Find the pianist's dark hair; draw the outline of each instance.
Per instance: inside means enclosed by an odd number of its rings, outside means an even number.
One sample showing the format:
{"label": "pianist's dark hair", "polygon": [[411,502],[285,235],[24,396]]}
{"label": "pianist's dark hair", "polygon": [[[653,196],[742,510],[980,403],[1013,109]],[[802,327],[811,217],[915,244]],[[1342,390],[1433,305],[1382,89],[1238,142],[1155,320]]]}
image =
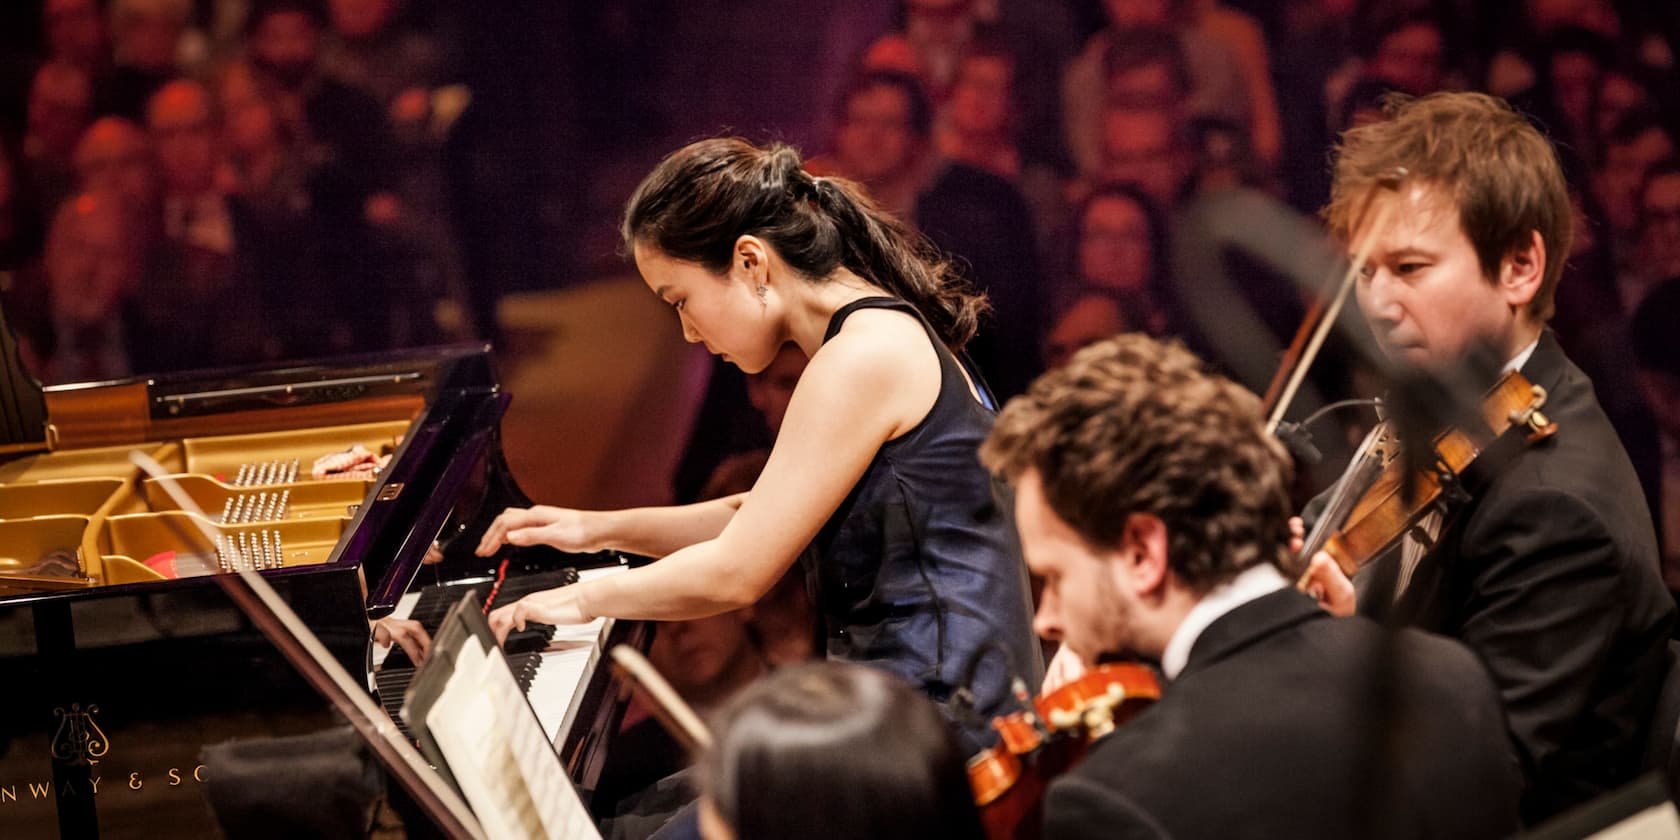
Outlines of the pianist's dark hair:
{"label": "pianist's dark hair", "polygon": [[982,837],[982,829],[967,778],[965,758],[947,724],[929,700],[889,673],[860,665],[823,661],[785,667],[743,690],[725,706],[713,724],[715,743],[701,759],[702,785],[716,812],[739,838],[818,840],[861,837],[910,840]]}
{"label": "pianist's dark hair", "polygon": [[737,238],[751,234],[765,241],[799,274],[816,281],[843,266],[915,306],[949,347],[960,350],[973,335],[987,306],[984,296],[974,292],[935,245],[877,206],[856,183],[833,177],[814,177],[805,171],[798,150],[780,143],[761,148],[739,138],[715,138],[695,142],[667,156],[638,187],[627,206],[621,231],[627,252],[639,241],[677,259],[696,263],[718,274],[728,270]]}

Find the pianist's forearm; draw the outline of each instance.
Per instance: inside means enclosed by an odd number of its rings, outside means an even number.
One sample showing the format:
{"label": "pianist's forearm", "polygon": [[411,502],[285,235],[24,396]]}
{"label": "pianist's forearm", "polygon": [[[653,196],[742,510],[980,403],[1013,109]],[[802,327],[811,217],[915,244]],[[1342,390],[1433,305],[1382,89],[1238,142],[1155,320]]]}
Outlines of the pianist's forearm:
{"label": "pianist's forearm", "polygon": [[683,548],[651,564],[575,585],[578,607],[585,618],[607,617],[637,620],[679,621],[708,617],[752,605],[774,582],[767,572],[748,566],[725,563],[719,541],[711,540]]}
{"label": "pianist's forearm", "polygon": [[743,493],[684,506],[650,507],[598,512],[594,526],[602,529],[599,543],[615,550],[652,557],[663,557],[685,547],[717,538],[735,514],[747,494]]}

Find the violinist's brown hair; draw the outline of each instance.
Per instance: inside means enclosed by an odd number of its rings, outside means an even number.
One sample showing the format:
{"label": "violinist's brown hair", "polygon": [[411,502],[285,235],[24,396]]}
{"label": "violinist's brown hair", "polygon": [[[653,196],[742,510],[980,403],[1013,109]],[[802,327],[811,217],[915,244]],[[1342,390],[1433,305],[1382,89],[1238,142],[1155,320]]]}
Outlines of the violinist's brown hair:
{"label": "violinist's brown hair", "polygon": [[1337,148],[1331,199],[1322,212],[1333,235],[1348,242],[1361,223],[1372,190],[1399,175],[1403,184],[1420,183],[1438,187],[1451,197],[1459,215],[1460,227],[1474,247],[1484,277],[1495,283],[1502,258],[1528,245],[1535,230],[1541,235],[1547,258],[1541,286],[1526,310],[1538,322],[1551,318],[1556,287],[1570,249],[1572,215],[1567,185],[1553,147],[1531,123],[1502,100],[1482,93],[1444,92],[1417,99],[1394,93],[1383,100],[1387,119],[1345,131]]}
{"label": "violinist's brown hair", "polygon": [[1031,468],[1039,475],[1049,507],[1094,546],[1111,547],[1119,542],[1129,513],[1150,513],[1163,521],[1168,534],[1168,566],[1191,590],[1201,593],[1264,561],[1286,567],[1291,466],[1281,445],[1264,431],[1258,398],[1252,392],[1208,370],[1177,341],[1161,342],[1138,333],[1102,340],[1079,351],[1067,364],[1044,375],[1003,408],[979,454],[989,470],[1012,480]]}

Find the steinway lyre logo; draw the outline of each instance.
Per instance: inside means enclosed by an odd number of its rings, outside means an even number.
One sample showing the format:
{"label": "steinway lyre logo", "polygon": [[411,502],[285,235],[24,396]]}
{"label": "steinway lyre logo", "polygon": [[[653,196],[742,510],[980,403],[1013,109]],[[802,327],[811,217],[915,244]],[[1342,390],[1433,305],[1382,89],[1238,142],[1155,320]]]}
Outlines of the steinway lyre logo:
{"label": "steinway lyre logo", "polygon": [[52,742],[52,754],[55,759],[76,764],[97,764],[99,758],[105,755],[109,747],[108,738],[93,719],[100,709],[95,705],[89,704],[84,711],[80,704],[72,704],[68,712],[61,707],[54,709],[54,715],[61,720]]}

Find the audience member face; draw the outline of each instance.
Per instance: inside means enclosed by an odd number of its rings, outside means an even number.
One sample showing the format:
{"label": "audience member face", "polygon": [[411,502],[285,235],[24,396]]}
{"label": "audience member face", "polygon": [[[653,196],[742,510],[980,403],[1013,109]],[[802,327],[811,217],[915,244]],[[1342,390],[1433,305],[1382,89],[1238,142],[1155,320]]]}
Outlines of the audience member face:
{"label": "audience member face", "polygon": [[764,418],[773,436],[778,432],[784,418],[789,402],[808,361],[803,352],[795,345],[790,343],[783,346],[769,366],[763,371],[748,378],[747,389],[749,400],[754,407]]}
{"label": "audience member face", "polygon": [[1150,27],[1167,27],[1172,25],[1172,0],[1104,0],[1103,6],[1112,27],[1116,29],[1126,29]]}
{"label": "audience member face", "polygon": [[39,70],[34,79],[27,108],[28,134],[40,144],[42,151],[54,156],[68,156],[82,133],[91,111],[91,88],[88,78],[82,71],[65,64],[47,64]]}
{"label": "audience member face", "polygon": [[836,137],[836,159],[847,176],[871,185],[902,177],[912,169],[922,143],[913,130],[911,104],[904,92],[891,86],[879,85],[855,93],[846,104],[843,120]]}
{"label": "audience member face", "polygon": [[329,9],[333,29],[341,35],[353,39],[370,37],[378,33],[386,26],[395,10],[397,0],[330,0]]}
{"label": "audience member face", "polygon": [[1593,58],[1582,52],[1565,52],[1553,56],[1550,71],[1553,102],[1573,125],[1584,128],[1591,128],[1593,95],[1599,86],[1601,69]]}
{"label": "audience member face", "polygon": [[1100,294],[1088,294],[1081,297],[1068,307],[1052,326],[1046,338],[1044,354],[1048,368],[1060,367],[1079,350],[1092,343],[1129,330],[1129,324],[1118,302],[1112,296]]}
{"label": "audience member face", "polygon": [[702,619],[660,623],[648,657],[677,691],[692,702],[714,702],[740,685],[736,676],[744,670],[755,673],[758,668],[742,669],[742,662],[755,663],[757,655],[748,633],[743,611],[739,610]]}
{"label": "audience member face", "polygon": [[1000,56],[971,56],[962,62],[961,69],[952,92],[949,106],[952,123],[959,133],[972,136],[1000,136],[1008,134],[1012,99],[1013,69],[1009,60]]}
{"label": "audience member face", "polygon": [[130,66],[153,71],[167,72],[175,70],[179,43],[183,32],[183,22],[167,12],[150,9],[138,9],[120,23],[114,33],[116,51],[121,61]]}
{"label": "audience member face", "polygon": [[1579,27],[1607,35],[1614,35],[1616,15],[1608,0],[1526,0],[1524,5],[1527,17],[1532,29],[1542,37],[1567,27]]}
{"label": "audience member face", "polygon": [[155,163],[149,138],[141,128],[130,121],[119,117],[105,117],[96,121],[87,130],[76,149],[75,162],[81,189],[90,192],[118,195],[136,207],[149,207],[156,198],[157,181]]}
{"label": "audience member face", "polygon": [[1382,39],[1371,61],[1370,74],[1393,84],[1405,92],[1420,95],[1438,90],[1442,84],[1443,66],[1443,45],[1440,29],[1428,23],[1416,22],[1399,28]]}
{"label": "audience member face", "polygon": [[1174,206],[1185,177],[1183,152],[1176,143],[1174,121],[1167,112],[1160,110],[1111,109],[1104,115],[1103,130],[1104,181],[1135,183],[1162,207]]}
{"label": "audience member face", "polygon": [[103,18],[95,0],[47,0],[43,9],[44,36],[49,58],[55,61],[63,61],[90,70],[104,64],[106,56],[105,32]]}
{"label": "audience member face", "polygon": [[1598,178],[1599,196],[1612,225],[1616,230],[1624,233],[1632,231],[1637,222],[1636,213],[1637,192],[1648,170],[1657,162],[1676,153],[1674,143],[1667,133],[1656,127],[1652,127],[1633,138],[1631,142],[1610,144],[1606,150],[1605,165]]}
{"label": "audience member face", "polygon": [[1045,579],[1033,627],[1042,638],[1060,641],[1087,663],[1095,663],[1099,655],[1110,652],[1148,654],[1138,650],[1129,627],[1138,612],[1135,599],[1120,580],[1121,566],[1115,551],[1095,548],[1049,507],[1038,472],[1029,468],[1016,481],[1015,508],[1017,529],[1028,570]]}
{"label": "audience member face", "polygon": [[1166,108],[1176,107],[1188,93],[1181,88],[1172,68],[1164,63],[1151,63],[1113,73],[1107,80],[1107,103],[1113,107],[1137,109]]}
{"label": "audience member face", "polygon": [[67,201],[55,219],[49,234],[45,264],[51,289],[55,318],[77,327],[103,323],[116,316],[120,300],[138,286],[140,272],[138,244],[128,216],[114,197],[94,194],[84,194]]}
{"label": "audience member face", "polygon": [[1667,278],[1680,276],[1680,174],[1664,174],[1651,179],[1647,185],[1641,198],[1640,214],[1641,220],[1641,237],[1644,252],[1641,269],[1656,277]]}
{"label": "audience member face", "polygon": [[196,82],[180,81],[168,84],[155,95],[148,106],[148,127],[155,143],[166,190],[171,194],[188,196],[200,194],[210,189],[213,183],[217,161],[215,141],[216,131],[209,92]]}
{"label": "audience member face", "polygon": [[1642,108],[1650,107],[1652,103],[1648,91],[1638,81],[1622,73],[1608,72],[1601,76],[1597,98],[1596,113],[1594,120],[1596,136],[1601,139],[1609,136],[1614,127],[1628,114]]}
{"label": "audience member face", "polygon": [[1102,196],[1090,202],[1080,223],[1078,259],[1081,282],[1107,290],[1136,293],[1144,291],[1148,283],[1154,259],[1148,217],[1142,207],[1127,198],[1116,196]]}
{"label": "audience member face", "polygon": [[967,40],[973,25],[973,0],[906,0],[906,37],[913,42],[923,44],[960,44]]}
{"label": "audience member face", "polygon": [[314,72],[318,51],[318,31],[314,20],[306,12],[283,11],[269,14],[256,28],[247,44],[253,62],[287,88],[294,88],[307,81]]}

